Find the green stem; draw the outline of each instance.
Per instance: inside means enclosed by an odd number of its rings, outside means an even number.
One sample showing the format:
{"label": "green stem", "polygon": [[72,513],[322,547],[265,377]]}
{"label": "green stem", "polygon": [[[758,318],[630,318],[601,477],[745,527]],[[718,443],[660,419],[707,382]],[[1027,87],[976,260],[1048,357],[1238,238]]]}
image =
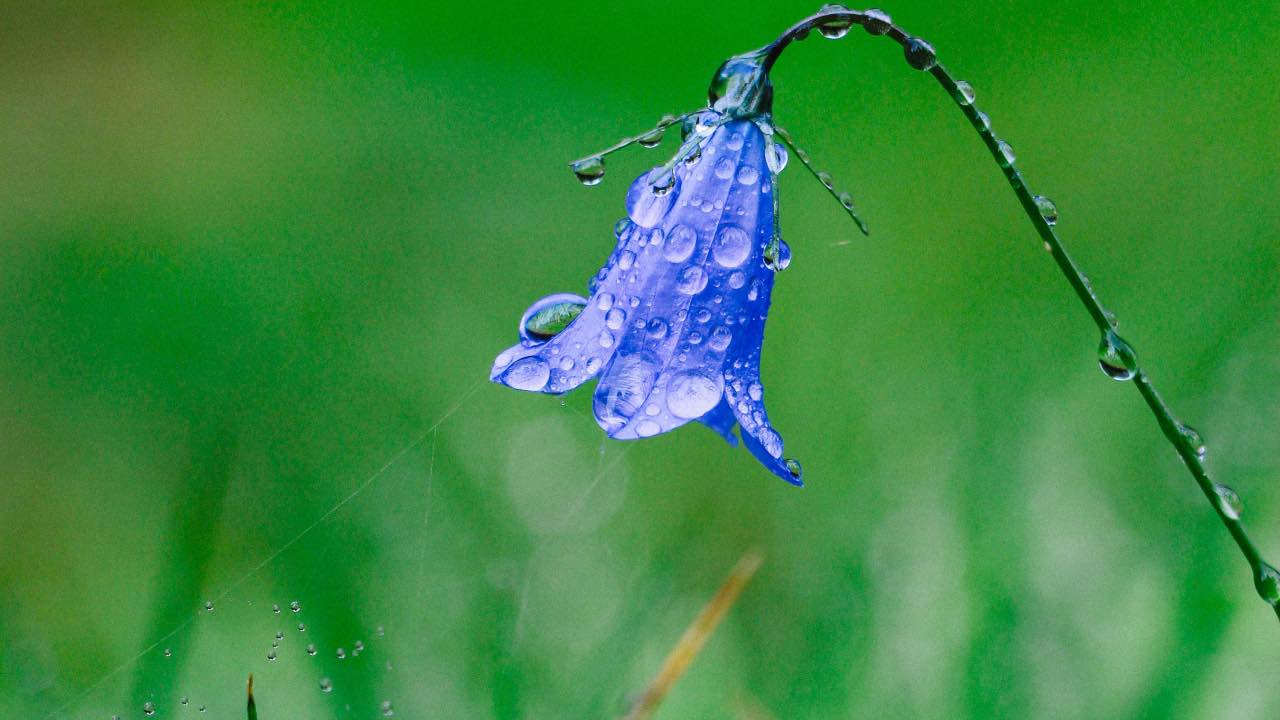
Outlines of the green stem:
{"label": "green stem", "polygon": [[[977,132],[1000,167],[1027,215],[1064,276],[1100,331],[1105,334],[1115,332],[1115,320],[1104,308],[1087,278],[1072,259],[1052,227],[1042,215],[1035,198],[1014,163],[1006,159],[999,139],[990,128],[989,121],[970,101],[965,102],[957,81],[942,65],[935,63],[927,69],[957,105]],[[1228,512],[1218,493],[1218,485],[1209,477],[1201,455],[1170,408],[1160,395],[1145,372],[1138,368],[1133,377],[1134,382],[1165,436],[1183,461],[1250,566],[1259,595],[1270,604],[1280,619],[1280,606],[1276,586],[1280,579],[1274,568],[1264,561],[1239,519]],[[820,26],[836,21],[846,21],[866,26],[868,21],[878,19],[865,12],[831,9],[806,18],[790,28],[769,46],[765,61],[766,69],[770,68],[787,46]],[[880,34],[893,39],[906,49],[916,38],[891,23]]]}

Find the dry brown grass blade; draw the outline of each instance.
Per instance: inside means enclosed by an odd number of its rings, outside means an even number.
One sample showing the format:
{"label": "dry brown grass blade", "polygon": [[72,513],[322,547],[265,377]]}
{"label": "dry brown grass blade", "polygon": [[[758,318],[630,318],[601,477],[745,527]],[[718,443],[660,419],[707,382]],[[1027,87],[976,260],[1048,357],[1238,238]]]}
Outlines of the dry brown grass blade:
{"label": "dry brown grass blade", "polygon": [[759,551],[751,550],[741,557],[717,592],[693,621],[666,657],[658,673],[633,704],[624,720],[643,720],[650,718],[676,681],[684,674],[726,613],[730,609],[762,563],[764,557]]}

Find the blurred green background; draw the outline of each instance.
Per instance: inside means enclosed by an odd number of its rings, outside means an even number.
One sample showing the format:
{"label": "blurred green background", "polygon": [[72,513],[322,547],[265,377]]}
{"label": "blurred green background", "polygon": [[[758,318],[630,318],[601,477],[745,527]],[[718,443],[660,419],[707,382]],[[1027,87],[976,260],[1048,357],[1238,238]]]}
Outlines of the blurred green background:
{"label": "blurred green background", "polygon": [[[794,490],[700,427],[634,443],[607,442],[591,418],[589,389],[555,400],[486,384],[493,355],[513,342],[520,312],[543,293],[579,291],[607,254],[629,180],[675,147],[618,155],[601,187],[580,188],[564,164],[704,101],[709,76],[724,57],[761,45],[821,3],[748,3],[248,3],[4,2],[0,59],[0,717],[96,719],[140,716],[242,718],[245,676],[255,673],[260,718],[378,717],[385,700],[404,718],[607,718],[622,710],[742,552],[758,545],[765,565],[658,715],[665,718],[1002,717],[1273,718],[1280,714],[1280,626],[1254,594],[1246,566],[1134,392],[1097,372],[1094,332],[981,144],[935,83],[906,66],[896,45],[855,31],[838,43],[814,37],[790,50],[775,72],[777,118],[856,198],[874,233],[866,240],[799,165],[782,174],[783,218],[796,261],[779,278],[763,356],[771,412],[809,486]],[[1280,144],[1277,140],[1280,5],[1230,2],[976,2],[887,5],[898,24],[932,41],[948,68],[970,82],[1034,188],[1058,201],[1061,232],[1175,409],[1209,438],[1211,470],[1245,497],[1247,522],[1270,559],[1280,558]]]}

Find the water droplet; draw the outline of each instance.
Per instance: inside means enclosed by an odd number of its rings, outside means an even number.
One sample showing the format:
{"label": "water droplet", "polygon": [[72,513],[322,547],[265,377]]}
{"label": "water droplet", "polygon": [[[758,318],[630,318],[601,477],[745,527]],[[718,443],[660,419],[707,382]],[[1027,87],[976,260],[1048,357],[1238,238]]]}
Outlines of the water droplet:
{"label": "water droplet", "polygon": [[1178,423],[1178,429],[1180,434],[1194,453],[1198,459],[1203,461],[1207,454],[1207,446],[1201,435],[1196,429],[1189,425],[1182,423]]}
{"label": "water droplet", "polygon": [[659,225],[674,203],[676,193],[671,193],[669,185],[664,191],[656,191],[657,187],[666,185],[671,175],[666,169],[659,167],[637,177],[628,190],[625,202],[629,219],[641,228],[651,228]]}
{"label": "water droplet", "polygon": [[705,137],[711,134],[718,125],[721,118],[720,113],[712,110],[707,110],[696,115],[693,130],[697,135]]}
{"label": "water droplet", "polygon": [[758,439],[761,445],[770,456],[776,459],[780,458],[783,448],[782,439],[777,433],[767,426],[759,428]]}
{"label": "water droplet", "polygon": [[697,233],[687,225],[677,225],[671,232],[665,244],[663,254],[667,261],[675,263],[683,262],[692,256],[697,242]]}
{"label": "water droplet", "polygon": [[737,176],[737,181],[741,184],[749,186],[757,182],[759,175],[758,171],[753,165],[745,164],[738,169]]}
{"label": "water droplet", "polygon": [[197,708],[198,712],[203,713],[207,711],[207,706],[202,704]]}
{"label": "water droplet", "polygon": [[721,399],[723,387],[723,379],[718,373],[713,377],[698,371],[685,371],[675,375],[668,381],[666,399],[667,406],[672,415],[685,419],[691,419],[701,417],[717,405]]}
{"label": "water droplet", "polygon": [[301,632],[305,632],[307,628],[305,624],[300,622],[297,626],[298,631]]}
{"label": "water droplet", "polygon": [[717,163],[714,172],[717,178],[724,180],[731,178],[734,174],[735,168],[735,164],[729,157],[723,157]]}
{"label": "water droplet", "polygon": [[214,609],[214,605],[212,601],[206,601],[204,604],[204,610],[211,613]]}
{"label": "water droplet", "polygon": [[646,331],[649,336],[655,339],[660,339],[666,336],[668,329],[667,325],[661,318],[654,318],[649,321],[646,327]]}
{"label": "water droplet", "polygon": [[[845,36],[853,25],[853,17],[840,17],[825,20],[818,27],[819,33],[824,37],[830,39],[839,39]],[[823,6],[818,13],[841,12],[847,12],[848,8],[838,4],[829,4]]]}
{"label": "water droplet", "polygon": [[353,649],[356,654],[357,653],[361,652],[366,648],[363,642],[359,640],[354,642]]}
{"label": "water droplet", "polygon": [[686,167],[692,167],[698,163],[701,159],[702,155],[701,147],[696,147],[687,155],[686,155],[683,161]]}
{"label": "water droplet", "polygon": [[731,289],[739,289],[745,285],[745,276],[741,271],[736,271],[731,273],[728,279],[728,284]]}
{"label": "water droplet", "polygon": [[604,161],[602,157],[597,156],[584,159],[572,163],[571,168],[578,180],[585,186],[593,186],[600,183],[604,177],[605,171]]}
{"label": "water droplet", "polygon": [[519,334],[526,345],[535,345],[544,343],[561,332],[578,317],[587,304],[586,299],[572,293],[557,293],[540,298],[527,308],[520,319]]}
{"label": "water droplet", "polygon": [[602,311],[607,311],[614,305],[614,296],[608,292],[603,292],[596,296],[596,300],[597,308]]}
{"label": "water droplet", "polygon": [[653,148],[657,146],[662,142],[664,134],[664,127],[658,127],[640,136],[637,141],[643,148]]}
{"label": "water droplet", "polygon": [[380,625],[375,628],[375,634],[379,637],[385,636],[385,630],[383,626]]}
{"label": "water droplet", "polygon": [[615,342],[613,335],[606,330],[603,330],[598,338],[598,344],[603,348],[611,348],[614,346]]}
{"label": "water droplet", "polygon": [[651,420],[643,420],[636,425],[636,432],[639,437],[651,437],[661,432],[661,427],[655,422]]}
{"label": "water droplet", "polygon": [[154,703],[150,701],[146,701],[143,706],[143,711],[145,715],[150,716],[156,714],[156,707]]}
{"label": "water droplet", "polygon": [[1255,586],[1260,596],[1274,607],[1280,607],[1280,573],[1274,567],[1262,561],[1255,579]]}
{"label": "water droplet", "polygon": [[530,356],[516,361],[503,373],[502,378],[503,383],[516,389],[534,392],[542,390],[546,385],[550,377],[550,368],[545,360],[535,356]]}
{"label": "water droplet", "polygon": [[281,610],[280,606],[278,604],[274,604],[273,603],[272,608],[273,613],[280,614]]}
{"label": "water droplet", "polygon": [[784,466],[793,479],[799,481],[802,477],[803,472],[802,467],[799,461],[793,458],[788,458],[784,460]]}
{"label": "water droplet", "polygon": [[1103,334],[1098,350],[1099,365],[1103,372],[1113,379],[1119,381],[1129,381],[1137,374],[1138,365],[1136,353],[1128,343],[1112,330],[1108,329]]}
{"label": "water droplet", "polygon": [[333,689],[333,684],[331,679],[327,677],[322,677],[319,682],[319,686],[321,691],[325,693],[330,693]]}
{"label": "water droplet", "polygon": [[1041,216],[1050,227],[1055,226],[1058,220],[1058,211],[1055,203],[1050,199],[1042,195],[1034,195],[1034,202]]}
{"label": "water droplet", "polygon": [[732,340],[732,333],[728,327],[722,325],[717,327],[712,333],[708,345],[717,351],[724,351],[730,344]]}
{"label": "water droplet", "polygon": [[956,101],[963,106],[969,106],[975,101],[976,95],[970,83],[962,80],[957,82],[954,94]]}
{"label": "water droplet", "polygon": [[283,639],[284,635],[284,631],[278,631],[275,635],[275,640],[279,640]]}
{"label": "water droplet", "polygon": [[1217,497],[1217,504],[1223,515],[1233,520],[1239,520],[1243,512],[1243,504],[1242,500],[1235,490],[1224,484],[1216,483],[1213,488]]}
{"label": "water droplet", "polygon": [[830,190],[833,186],[833,178],[827,171],[821,171],[816,174],[816,177],[823,186]]}
{"label": "water droplet", "polygon": [[700,292],[706,287],[708,280],[706,272],[700,267],[696,265],[691,265],[682,270],[677,277],[676,289],[680,292],[686,295],[694,295]]}
{"label": "water droplet", "polygon": [[736,268],[740,266],[747,260],[751,253],[751,241],[749,235],[741,228],[731,225],[725,225],[720,229],[712,248],[712,256],[718,264],[726,268]]}
{"label": "water droplet", "polygon": [[346,658],[347,654],[345,648],[339,647],[336,651],[336,657],[341,660]]}
{"label": "water droplet", "polygon": [[791,259],[791,252],[787,243],[779,237],[775,236],[773,241],[764,249],[764,260],[766,267],[775,272],[783,271],[789,266]]}
{"label": "water droplet", "polygon": [[669,194],[671,190],[675,187],[676,179],[674,173],[668,172],[667,174],[656,179],[650,189],[653,194],[660,197]]}
{"label": "water droplet", "polygon": [[295,600],[291,602],[289,607],[292,612],[296,613],[300,611],[301,607],[299,602]]}
{"label": "water droplet", "polygon": [[380,707],[383,717],[390,717],[394,715],[394,711],[392,703],[390,700],[385,700],[381,703]]}
{"label": "water droplet", "polygon": [[171,657],[172,655],[172,650],[169,648],[165,648],[163,652],[164,657]]}
{"label": "water droplet", "polygon": [[697,310],[694,316],[696,322],[704,324],[710,321],[712,317],[712,314],[710,310],[704,307]]}
{"label": "water droplet", "polygon": [[613,330],[617,330],[621,328],[625,321],[626,316],[626,312],[620,308],[615,307],[608,312],[605,317],[606,326]]}
{"label": "water droplet", "polygon": [[305,651],[308,655],[313,656],[317,654],[317,648],[315,644],[309,644],[305,647]]}
{"label": "water droplet", "polygon": [[985,112],[979,111],[977,117],[985,132],[990,132],[992,125],[989,115]]}
{"label": "water droplet", "polygon": [[770,143],[765,151],[766,163],[772,173],[777,174],[784,170],[788,161],[788,154],[786,149],[782,144],[776,143]]}
{"label": "water droplet", "polygon": [[1016,156],[1012,148],[1007,142],[1000,140],[997,145],[998,151],[1000,158],[1000,164],[1005,167],[1013,166],[1016,161]]}
{"label": "water droplet", "polygon": [[593,411],[599,423],[608,432],[615,432],[625,426],[636,413],[651,391],[656,377],[655,361],[642,354],[634,354],[616,358],[614,365],[598,383],[593,398]]}
{"label": "water droplet", "polygon": [[854,201],[852,195],[848,192],[841,192],[838,197],[839,201],[844,208],[851,211],[854,209]]}
{"label": "water droplet", "polygon": [[185,706],[189,704],[189,700],[190,699],[185,696],[184,696],[179,699],[180,704]]}
{"label": "water droplet", "polygon": [[926,71],[936,66],[936,52],[930,43],[919,38],[910,38],[904,48],[905,57],[909,65],[918,70]]}
{"label": "water droplet", "polygon": [[892,19],[888,14],[879,9],[873,9],[864,10],[864,20],[863,24],[866,31],[872,35],[883,35],[887,33],[892,25]]}
{"label": "water droplet", "polygon": [[268,661],[275,661],[277,658],[277,654],[275,650],[272,650],[267,653],[267,657]]}

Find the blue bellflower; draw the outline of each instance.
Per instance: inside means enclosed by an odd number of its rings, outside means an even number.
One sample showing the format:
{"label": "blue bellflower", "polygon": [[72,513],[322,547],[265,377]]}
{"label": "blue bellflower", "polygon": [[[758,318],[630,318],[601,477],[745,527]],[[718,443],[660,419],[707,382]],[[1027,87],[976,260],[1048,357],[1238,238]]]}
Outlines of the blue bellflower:
{"label": "blue bellflower", "polygon": [[[549,295],[534,303],[520,320],[521,342],[498,355],[490,374],[491,380],[524,391],[563,394],[598,376],[592,405],[597,422],[611,438],[626,440],[655,436],[697,419],[736,446],[733,428],[736,422],[744,445],[767,468],[788,482],[801,486],[801,464],[783,456],[783,441],[765,411],[760,373],[763,336],[776,271],[787,267],[791,253],[778,233],[776,180],[787,161],[787,152],[776,140],[771,114],[772,89],[759,51],[727,60],[712,79],[709,109],[683,116],[684,142],[673,160],[636,178],[626,196],[627,217],[615,226],[617,245],[607,262],[589,282],[589,299],[570,294]],[[595,184],[603,174],[603,158],[597,155],[574,165],[583,184]],[[656,144],[662,128],[678,120],[669,117],[655,131],[623,143]]]}

